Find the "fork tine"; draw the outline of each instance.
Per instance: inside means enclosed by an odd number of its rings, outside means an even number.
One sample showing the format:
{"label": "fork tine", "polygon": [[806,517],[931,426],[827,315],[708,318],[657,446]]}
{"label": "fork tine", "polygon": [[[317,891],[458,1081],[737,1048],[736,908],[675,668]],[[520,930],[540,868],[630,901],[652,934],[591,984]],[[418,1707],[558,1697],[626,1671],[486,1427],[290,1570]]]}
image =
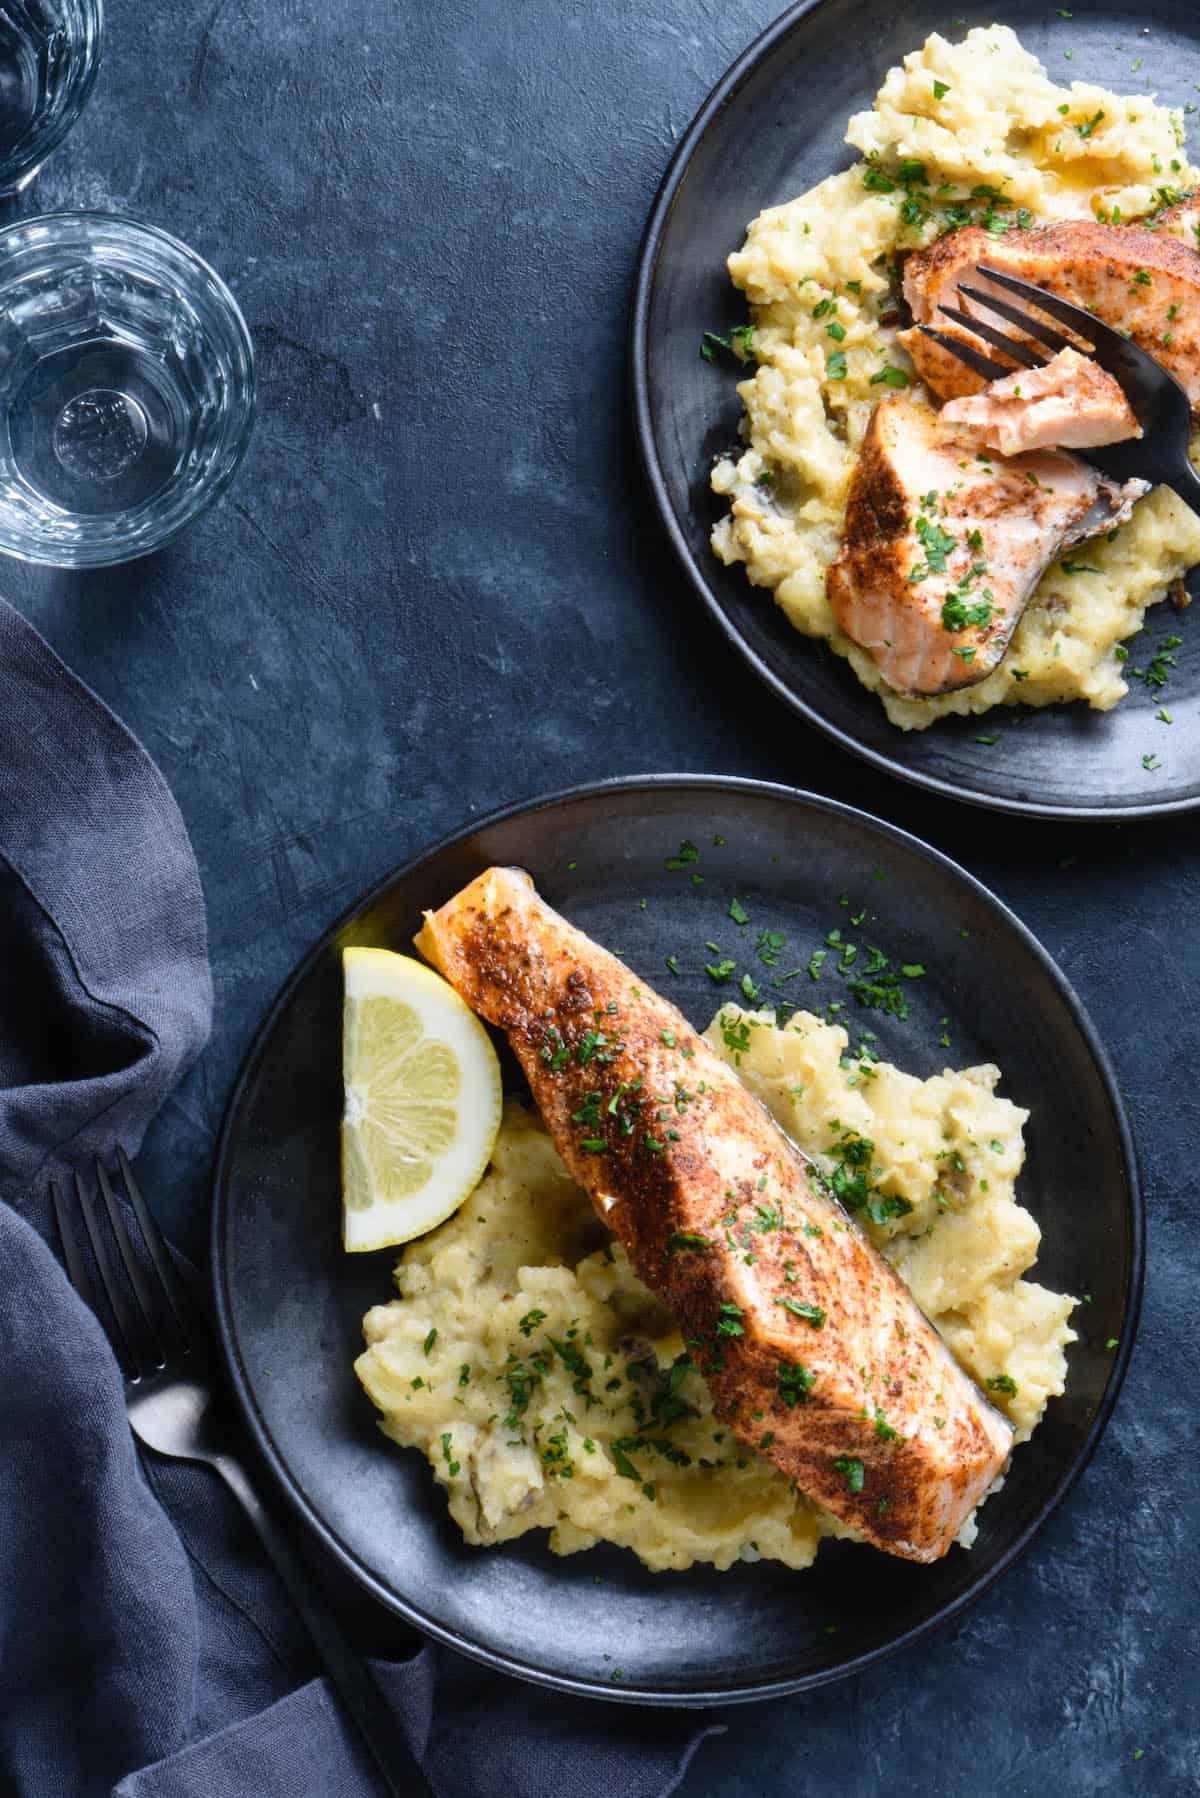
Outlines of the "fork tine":
{"label": "fork tine", "polygon": [[1010,366],[989,358],[972,346],[964,343],[946,333],[922,323],[917,327],[920,332],[928,337],[974,372],[983,376],[988,381],[1010,375],[1013,371]]}
{"label": "fork tine", "polygon": [[954,307],[943,305],[939,307],[941,313],[955,322],[964,325],[978,336],[1001,350],[1026,368],[1039,368],[1045,366],[1045,358],[1028,345],[1010,337],[985,321]]}
{"label": "fork tine", "polygon": [[1098,347],[1102,344],[1113,349],[1123,347],[1127,341],[1121,333],[1104,323],[1084,308],[1063,300],[1032,283],[1020,279],[986,264],[979,264],[978,273],[993,283],[1010,291],[1066,325],[1077,334]]}
{"label": "fork tine", "polygon": [[59,1181],[51,1179],[50,1190],[57,1227],[70,1281],[75,1290],[93,1312],[98,1312],[97,1297],[75,1227],[71,1221]]}
{"label": "fork tine", "polygon": [[118,1146],[117,1156],[129,1200],[174,1317],[182,1346],[187,1353],[193,1345],[188,1319],[195,1320],[195,1308],[172,1263],[168,1247],[141,1193],[124,1149]]}
{"label": "fork tine", "polygon": [[91,1197],[80,1174],[75,1172],[75,1183],[80,1207],[100,1278],[125,1354],[126,1362],[135,1379],[142,1375],[141,1359],[137,1351],[137,1330],[136,1319],[123,1291],[116,1280],[106,1245],[100,1233]]}
{"label": "fork tine", "polygon": [[101,1162],[97,1159],[96,1174],[117,1245],[118,1252],[133,1290],[159,1367],[166,1364],[165,1332],[159,1326],[162,1305],[156,1305],[141,1264],[134,1252],[107,1172]]}
{"label": "fork tine", "polygon": [[[1033,317],[1019,308],[983,290],[964,284],[959,287],[959,293],[1018,326],[1033,337],[1055,351],[1074,346],[1068,338],[1043,321]],[[1038,289],[1038,298],[1032,303],[1040,305],[1044,297]]]}

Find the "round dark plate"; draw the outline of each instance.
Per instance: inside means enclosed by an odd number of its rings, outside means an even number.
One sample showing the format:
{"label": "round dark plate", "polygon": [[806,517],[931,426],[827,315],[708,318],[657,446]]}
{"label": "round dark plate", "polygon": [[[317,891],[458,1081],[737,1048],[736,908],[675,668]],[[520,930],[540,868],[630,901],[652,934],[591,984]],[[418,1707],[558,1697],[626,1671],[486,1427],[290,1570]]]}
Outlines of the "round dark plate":
{"label": "round dark plate", "polygon": [[[1125,1372],[1140,1300],[1143,1222],[1131,1138],[1106,1057],[1066,980],[1024,927],[974,879],[913,837],[832,801],[777,786],[712,777],[663,776],[620,781],[540,800],[474,824],[368,892],[297,967],[264,1022],[237,1081],[223,1128],[215,1175],[213,1250],[220,1329],[234,1383],[253,1433],[295,1507],[331,1550],[385,1604],[461,1652],[550,1687],[630,1701],[687,1705],[744,1700],[799,1689],[855,1670],[956,1614],[1009,1565],[1063,1496],[1092,1452]],[[871,912],[869,940],[897,959],[925,964],[906,1022],[849,1006],[857,1025],[878,1031],[880,1052],[918,1074],[994,1059],[1005,1070],[1004,1091],[1032,1111],[1022,1192],[1045,1232],[1037,1276],[1051,1286],[1092,1297],[1080,1316],[1067,1388],[982,1514],[978,1545],[923,1568],[843,1543],[825,1543],[813,1568],[799,1575],[772,1564],[654,1575],[616,1548],[556,1558],[539,1535],[489,1551],[464,1546],[422,1456],[388,1444],[352,1371],[366,1308],[391,1296],[394,1251],[347,1258],[339,1244],[340,950],[350,943],[409,949],[423,908],[438,905],[491,862],[527,867],[549,901],[679,1003],[696,1025],[706,1024],[720,996],[704,970],[709,939],[753,966],[751,930],[783,930],[791,968],[864,906]],[[782,989],[801,1004],[851,997],[832,972],[814,986],[805,974]],[[683,838],[700,847],[700,862],[667,869]],[[753,922],[741,933],[726,914],[735,894]]]}
{"label": "round dark plate", "polygon": [[[692,587],[732,642],[777,695],[847,748],[898,776],[943,794],[1008,811],[1065,817],[1140,816],[1192,807],[1200,801],[1200,661],[1186,640],[1165,695],[1139,685],[1108,715],[1075,704],[1038,710],[994,710],[980,719],[948,719],[919,734],[899,732],[841,659],[793,629],[768,592],[750,586],[741,567],[727,568],[712,554],[708,534],[725,507],[708,485],[713,460],[738,442],[737,372],[702,361],[698,353],[704,330],[724,333],[746,318],[746,305],[729,280],[724,263],[761,209],[783,203],[856,159],[842,140],[849,115],[870,105],[887,70],[935,30],[959,39],[965,27],[992,23],[998,10],[971,0],[951,10],[934,0],[897,7],[888,0],[801,0],[758,39],[716,87],[680,143],[652,209],[641,250],[631,316],[631,354],[636,428],[650,488]],[[998,13],[1058,81],[1089,80],[1183,106],[1200,56],[1200,13],[1192,0],[1158,0],[1152,15],[1100,0],[1064,19],[1044,0],[1011,0]],[[1156,608],[1132,655],[1142,665],[1166,635],[1191,636],[1190,621],[1170,606]],[[1155,717],[1164,698],[1174,721],[1169,729]],[[979,734],[999,734],[994,747],[975,742]]]}

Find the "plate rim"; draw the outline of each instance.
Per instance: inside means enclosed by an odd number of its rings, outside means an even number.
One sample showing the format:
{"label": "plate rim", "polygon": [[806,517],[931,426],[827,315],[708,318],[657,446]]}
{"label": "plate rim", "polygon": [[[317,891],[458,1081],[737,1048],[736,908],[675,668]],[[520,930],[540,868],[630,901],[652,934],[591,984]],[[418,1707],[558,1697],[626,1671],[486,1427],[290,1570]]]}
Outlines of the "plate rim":
{"label": "plate rim", "polygon": [[[1146,1210],[1136,1141],[1108,1052],[1077,992],[1047,949],[1007,904],[950,856],[903,828],[829,796],[775,782],[717,773],[657,773],[614,777],[530,796],[470,819],[375,880],[331,922],[293,966],[263,1014],[242,1057],[224,1108],[212,1165],[209,1264],[219,1345],[238,1410],[272,1478],[295,1514],[342,1567],[381,1604],[424,1635],[494,1670],[561,1694],[653,1708],[692,1709],[758,1702],[808,1691],[863,1672],[945,1626],[977,1602],[1020,1557],[1070,1493],[1095,1453],[1123,1386],[1141,1318],[1145,1266]],[[1030,1521],[1006,1547],[991,1570],[954,1599],[889,1642],[876,1645],[835,1668],[733,1688],[711,1687],[688,1692],[649,1686],[614,1686],[533,1666],[486,1647],[433,1620],[389,1586],[357,1557],[309,1498],[259,1412],[254,1389],[242,1359],[231,1312],[225,1244],[233,1132],[249,1082],[256,1073],[278,1019],[318,959],[353,919],[420,867],[485,828],[583,800],[670,790],[686,793],[742,794],[815,809],[867,828],[958,880],[1014,933],[1056,989],[1097,1068],[1116,1125],[1127,1192],[1131,1247],[1121,1338],[1101,1400],[1081,1448]]]}
{"label": "plate rim", "polygon": [[727,616],[680,527],[669,493],[655,434],[649,388],[650,339],[649,318],[664,236],[679,192],[687,176],[693,156],[714,121],[753,72],[806,16],[816,11],[825,0],[797,0],[752,40],[710,90],[678,143],[655,192],[638,247],[627,322],[626,364],[632,397],[633,421],[641,468],[649,484],[660,523],[691,586],[727,640],[771,692],[816,729],[878,771],[949,800],[1015,816],[1086,822],[1144,819],[1187,813],[1200,807],[1200,797],[1126,802],[1110,806],[1080,805],[993,795],[909,766],[898,753],[894,758],[861,742],[852,732],[835,723],[768,665]]}

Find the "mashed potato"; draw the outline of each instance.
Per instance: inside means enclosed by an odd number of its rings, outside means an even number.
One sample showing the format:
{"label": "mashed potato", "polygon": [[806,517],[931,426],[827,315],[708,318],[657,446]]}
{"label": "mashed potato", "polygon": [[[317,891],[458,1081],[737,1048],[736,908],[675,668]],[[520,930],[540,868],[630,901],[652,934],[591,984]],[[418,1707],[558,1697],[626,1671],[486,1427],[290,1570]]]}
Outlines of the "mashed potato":
{"label": "mashed potato", "polygon": [[[405,1250],[395,1272],[401,1299],[373,1308],[363,1321],[367,1347],[355,1367],[391,1439],[425,1453],[467,1542],[492,1545],[543,1527],[555,1552],[567,1554],[605,1540],[629,1548],[654,1570],[769,1558],[799,1569],[811,1564],[823,1536],[851,1533],[797,1492],[783,1473],[754,1455],[713,1418],[709,1395],[670,1316],[632,1273],[623,1249],[609,1239],[582,1191],[569,1180],[546,1134],[520,1105],[509,1104],[488,1175],[456,1217]],[[1073,1300],[1021,1278],[1038,1255],[1039,1226],[1014,1197],[1026,1113],[995,1093],[999,1070],[988,1066],[918,1080],[885,1063],[847,1058],[847,1032],[802,1012],[780,1029],[770,1016],[726,1007],[707,1036],[799,1144],[832,1169],[849,1132],[870,1139],[872,1183],[900,1214],[866,1227],[964,1366],[1007,1412],[1023,1442],[1064,1383]],[[972,1519],[960,1539],[966,1547],[975,1538]]]}
{"label": "mashed potato", "polygon": [[798,631],[827,640],[902,729],[922,729],[948,713],[980,713],[997,704],[1043,705],[1075,698],[1107,711],[1128,691],[1115,647],[1142,627],[1146,610],[1200,557],[1200,521],[1171,491],[1160,487],[1137,506],[1129,524],[1075,558],[1088,572],[1070,574],[1058,563],[1046,573],[999,668],[976,686],[924,700],[892,694],[871,658],[837,630],[825,590],[825,572],[840,543],[848,482],[873,405],[889,388],[916,384],[911,364],[897,343],[892,301],[895,257],[969,221],[1002,232],[1013,224],[1081,217],[1130,222],[1200,183],[1200,173],[1185,160],[1181,117],[1144,96],[1123,98],[1088,83],[1057,87],[1007,26],[971,30],[959,46],[936,34],[887,76],[873,110],[852,117],[846,139],[869,159],[753,221],[743,248],[728,259],[732,280],[747,294],[754,323],[750,345],[736,337],[737,352],[756,369],[738,388],[746,409],[743,454],[717,463],[711,484],[731,505],[713,531],[713,548],[725,563],[743,563],[751,583],[769,589]]}

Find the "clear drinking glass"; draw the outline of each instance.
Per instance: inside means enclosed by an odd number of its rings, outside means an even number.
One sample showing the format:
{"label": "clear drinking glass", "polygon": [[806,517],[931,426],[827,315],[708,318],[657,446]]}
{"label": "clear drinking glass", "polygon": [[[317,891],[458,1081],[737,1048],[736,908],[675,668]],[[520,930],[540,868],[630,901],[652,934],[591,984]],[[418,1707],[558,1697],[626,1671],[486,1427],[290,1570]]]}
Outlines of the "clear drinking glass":
{"label": "clear drinking glass", "polygon": [[254,413],[253,351],[246,325],[232,294],[213,270],[182,243],[157,228],[114,215],[62,213],[28,219],[0,231],[0,550],[29,561],[67,567],[105,566],[145,554],[168,541],[228,484],[248,444]]}
{"label": "clear drinking glass", "polygon": [[102,0],[0,0],[0,194],[21,189],[72,128],[89,97],[99,65],[102,28]]}

